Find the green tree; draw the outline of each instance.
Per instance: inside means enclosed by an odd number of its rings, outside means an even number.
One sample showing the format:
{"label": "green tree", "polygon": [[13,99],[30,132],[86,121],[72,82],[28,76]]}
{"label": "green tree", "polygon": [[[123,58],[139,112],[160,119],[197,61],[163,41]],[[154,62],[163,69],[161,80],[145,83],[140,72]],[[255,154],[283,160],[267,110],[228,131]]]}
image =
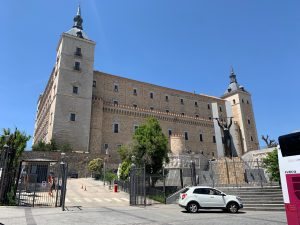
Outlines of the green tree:
{"label": "green tree", "polygon": [[[11,152],[10,157],[11,157],[8,162],[7,167],[7,171],[11,174],[6,178],[8,179],[6,184],[4,185],[12,184],[10,188],[11,189],[6,189],[7,191],[6,195],[4,198],[4,204],[14,205],[15,203],[16,184],[14,183],[19,163],[19,159],[26,147],[27,143],[30,139],[31,137],[23,132],[19,131],[16,127],[14,132],[12,132],[9,128],[7,129],[3,129],[3,133],[0,136],[0,154],[3,149],[4,149],[4,145],[8,145],[10,152]],[[4,172],[6,171],[1,171]]]}
{"label": "green tree", "polygon": [[3,146],[6,144],[13,150],[14,154],[13,160],[12,162],[14,167],[17,167],[18,165],[18,161],[20,157],[24,151],[26,147],[27,143],[30,139],[31,137],[30,135],[26,135],[25,132],[21,132],[16,127],[14,133],[13,131],[13,134],[9,128],[5,129],[4,127],[3,132],[0,136],[0,151],[3,150]]}
{"label": "green tree", "polygon": [[107,171],[105,174],[105,181],[108,181],[110,184],[111,186],[112,181],[116,180],[117,179],[117,175],[111,171]]}
{"label": "green tree", "polygon": [[280,175],[279,168],[278,157],[278,153],[277,149],[276,149],[271,152],[268,153],[266,158],[263,159],[263,163],[266,169],[267,173],[269,173],[271,176],[271,180],[275,181],[279,181],[280,183]]}
{"label": "green tree", "polygon": [[122,160],[120,175],[120,177],[128,177],[131,164],[132,156],[135,156],[135,161],[134,163],[138,166],[143,166],[145,162],[146,173],[153,174],[162,174],[162,168],[164,162],[169,163],[168,153],[169,151],[168,146],[168,142],[167,138],[163,133],[159,123],[157,119],[149,117],[146,122],[137,128],[133,136],[133,145],[129,147],[122,147],[119,149],[119,153]]}
{"label": "green tree", "polygon": [[55,143],[57,142],[53,139],[48,143],[43,142],[45,141],[40,141],[32,146],[32,151],[57,151],[68,152],[72,151],[71,145],[67,143],[61,144]]}
{"label": "green tree", "polygon": [[100,158],[96,158],[92,160],[88,163],[88,169],[90,172],[94,172],[96,174],[101,174],[101,173],[103,166],[103,160]]}

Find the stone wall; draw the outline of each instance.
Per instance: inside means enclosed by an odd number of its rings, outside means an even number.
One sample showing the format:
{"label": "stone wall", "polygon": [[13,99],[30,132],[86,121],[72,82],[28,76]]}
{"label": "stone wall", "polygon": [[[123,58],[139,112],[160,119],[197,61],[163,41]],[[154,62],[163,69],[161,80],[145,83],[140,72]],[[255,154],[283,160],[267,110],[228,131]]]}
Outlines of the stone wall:
{"label": "stone wall", "polygon": [[[81,177],[90,176],[91,174],[92,173],[87,170],[87,165],[92,159],[99,158],[103,158],[100,154],[82,153],[76,153],[72,152],[70,153],[66,153],[65,156],[65,160],[68,164],[69,169],[69,173],[73,171],[78,172],[80,178]],[[22,154],[21,159],[50,159],[54,160],[61,161],[61,152],[48,152],[30,151],[26,151]],[[116,169],[118,168],[118,164],[115,164],[111,163],[108,159],[107,164],[107,168]]]}

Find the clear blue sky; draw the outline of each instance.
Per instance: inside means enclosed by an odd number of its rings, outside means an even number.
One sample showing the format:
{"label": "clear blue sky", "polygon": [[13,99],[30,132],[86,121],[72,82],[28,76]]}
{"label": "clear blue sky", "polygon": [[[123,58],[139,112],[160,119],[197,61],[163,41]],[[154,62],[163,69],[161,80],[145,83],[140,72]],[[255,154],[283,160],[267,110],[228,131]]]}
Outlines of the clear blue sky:
{"label": "clear blue sky", "polygon": [[[230,65],[234,67],[239,83],[251,92],[259,138],[263,134],[268,134],[273,138],[300,129],[300,12],[300,1],[296,0],[283,1],[279,0],[253,0],[249,1],[233,0],[186,0],[81,0],[84,31],[97,43],[94,69],[130,78],[186,91],[202,93],[221,97],[229,82]],[[39,95],[43,91],[55,62],[56,47],[61,33],[71,28],[78,1],[57,0],[45,1],[35,0],[19,1],[15,0],[1,1],[1,19],[1,52],[0,56],[1,68],[0,97],[1,101],[0,120],[0,128],[16,127],[33,136],[36,103]]]}

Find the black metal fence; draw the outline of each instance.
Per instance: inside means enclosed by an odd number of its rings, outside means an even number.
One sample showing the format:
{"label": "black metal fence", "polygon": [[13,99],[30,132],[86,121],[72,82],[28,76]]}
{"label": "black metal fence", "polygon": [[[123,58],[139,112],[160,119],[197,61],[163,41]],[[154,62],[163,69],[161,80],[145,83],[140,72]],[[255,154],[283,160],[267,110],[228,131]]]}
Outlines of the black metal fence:
{"label": "black metal fence", "polygon": [[20,162],[20,173],[18,181],[18,186],[16,196],[16,200],[18,205],[35,207],[33,206],[40,206],[61,207],[64,211],[64,204],[66,192],[67,174],[67,164],[56,161],[50,160],[28,160]]}
{"label": "black metal fence", "polygon": [[232,187],[238,189],[242,187],[258,187],[263,188],[273,186],[278,186],[278,182],[274,182],[270,179],[263,162],[259,160],[248,161],[244,161],[239,158],[225,158],[212,161],[209,161],[207,166],[197,166],[191,161],[189,167],[175,168],[164,168],[162,174],[146,174],[144,168],[140,168],[132,167],[130,177],[130,182],[126,181],[117,181],[121,189],[130,193],[130,205],[143,205],[152,204],[156,202],[166,203],[167,198],[186,186],[200,185],[221,188]]}

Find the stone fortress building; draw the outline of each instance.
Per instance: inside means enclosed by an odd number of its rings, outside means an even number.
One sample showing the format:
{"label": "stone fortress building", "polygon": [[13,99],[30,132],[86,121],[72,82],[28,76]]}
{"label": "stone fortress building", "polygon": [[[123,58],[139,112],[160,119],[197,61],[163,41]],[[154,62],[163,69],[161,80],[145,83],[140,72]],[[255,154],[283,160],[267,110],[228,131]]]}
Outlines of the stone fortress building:
{"label": "stone fortress building", "polygon": [[189,152],[196,154],[202,154],[208,158],[224,156],[224,145],[222,140],[223,134],[215,118],[225,121],[230,117],[234,117],[230,131],[237,153],[241,155],[252,150],[257,150],[259,146],[251,98],[251,94],[238,84],[234,71],[232,70],[230,76],[230,83],[223,96],[217,97],[186,92],[121,77],[94,70],[94,58],[95,42],[89,39],[83,30],[80,6],[74,19],[74,26],[68,31],[62,34],[58,44],[56,62],[44,92],[38,99],[34,136],[34,145],[40,141],[48,142],[52,139],[61,144],[67,143],[71,145],[74,151],[104,154],[109,151],[112,161],[119,162],[119,157],[117,151],[118,147],[124,144],[130,144],[135,130],[149,115],[158,119],[163,131],[170,140],[170,147],[174,155]]}

